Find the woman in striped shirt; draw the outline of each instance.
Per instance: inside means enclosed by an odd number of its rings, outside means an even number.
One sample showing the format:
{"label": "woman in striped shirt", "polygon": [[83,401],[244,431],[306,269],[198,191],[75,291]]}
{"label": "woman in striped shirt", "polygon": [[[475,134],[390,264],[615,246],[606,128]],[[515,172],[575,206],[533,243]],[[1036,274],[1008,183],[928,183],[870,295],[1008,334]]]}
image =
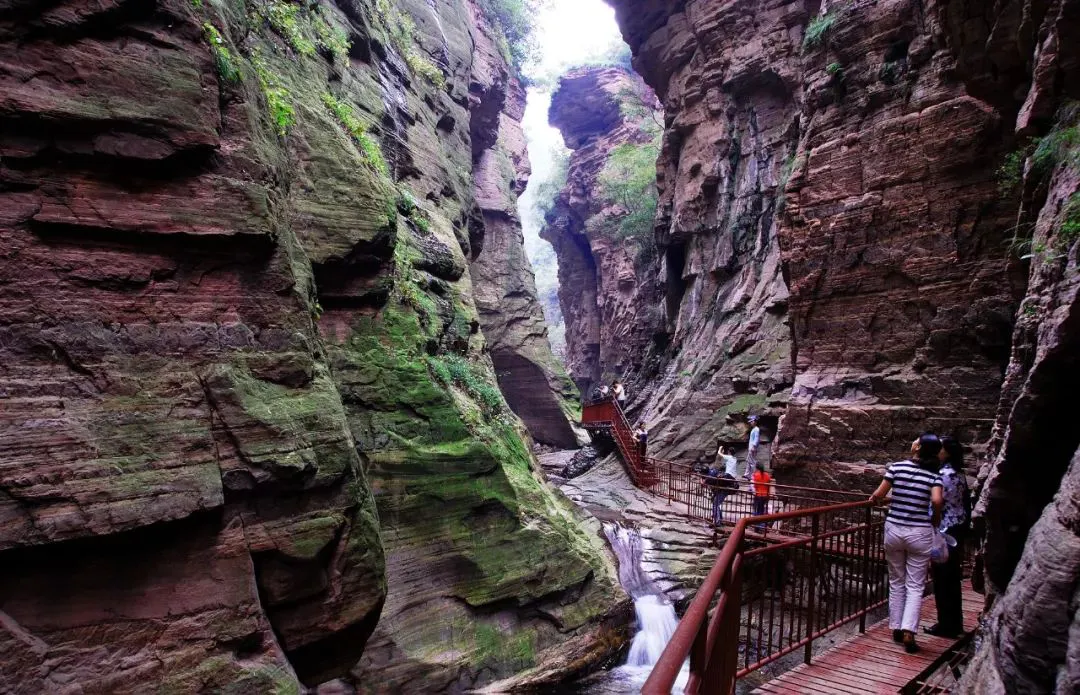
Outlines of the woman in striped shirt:
{"label": "woman in striped shirt", "polygon": [[938,454],[942,444],[936,435],[924,434],[912,447],[913,459],[889,464],[881,484],[869,499],[876,504],[892,489],[892,494],[885,524],[885,551],[889,569],[889,619],[894,641],[904,644],[905,650],[911,654],[919,650],[914,638],[918,627],[922,596],[926,583],[935,528],[939,522],[943,504],[942,481],[938,473]]}

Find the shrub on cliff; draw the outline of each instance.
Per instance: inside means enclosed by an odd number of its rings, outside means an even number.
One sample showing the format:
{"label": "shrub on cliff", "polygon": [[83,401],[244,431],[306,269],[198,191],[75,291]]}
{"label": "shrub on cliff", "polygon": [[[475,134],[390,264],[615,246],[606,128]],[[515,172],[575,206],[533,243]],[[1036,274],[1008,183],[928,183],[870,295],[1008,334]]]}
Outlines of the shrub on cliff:
{"label": "shrub on cliff", "polygon": [[615,234],[620,238],[648,239],[651,235],[657,206],[656,173],[656,162],[659,152],[658,138],[645,143],[625,143],[612,150],[604,167],[600,173],[599,180],[602,195],[623,209]]}
{"label": "shrub on cliff", "polygon": [[565,147],[555,147],[551,148],[552,169],[547,176],[536,184],[535,204],[538,210],[544,215],[552,210],[560,193],[567,183],[570,153]]}
{"label": "shrub on cliff", "polygon": [[536,48],[533,36],[536,10],[543,4],[542,0],[480,0],[479,4],[483,13],[496,32],[498,41],[506,59],[520,75],[524,66],[532,57]]}
{"label": "shrub on cliff", "polygon": [[812,18],[804,30],[803,50],[808,51],[822,44],[832,28],[836,25],[843,15],[851,9],[850,5],[845,4],[831,8],[824,13]]}

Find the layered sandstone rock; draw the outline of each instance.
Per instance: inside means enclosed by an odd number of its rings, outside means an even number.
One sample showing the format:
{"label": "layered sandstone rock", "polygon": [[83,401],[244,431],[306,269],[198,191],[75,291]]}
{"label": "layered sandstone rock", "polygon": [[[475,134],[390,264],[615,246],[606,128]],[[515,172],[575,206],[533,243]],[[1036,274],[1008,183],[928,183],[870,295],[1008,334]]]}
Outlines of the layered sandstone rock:
{"label": "layered sandstone rock", "polygon": [[[1011,144],[1002,120],[1015,105],[988,102],[950,69],[958,55],[947,44],[941,2],[925,12],[912,0],[822,5],[816,22],[827,27],[816,40],[805,30],[819,10],[802,2],[720,3],[690,1],[682,3],[615,2],[617,13],[639,69],[662,98],[669,123],[661,166],[662,203],[657,232],[664,249],[668,321],[674,323],[674,357],[685,361],[688,383],[681,395],[670,369],[646,412],[654,423],[674,415],[657,438],[665,451],[691,456],[704,445],[704,436],[683,437],[686,428],[726,438],[747,411],[781,414],[777,466],[797,468],[820,484],[839,485],[842,472],[898,457],[913,434],[925,429],[954,432],[970,442],[986,438],[1007,353],[1011,318],[1021,283],[1011,281],[1004,243],[1016,203],[999,195],[993,173]],[[702,360],[693,357],[726,340],[725,354]]]}
{"label": "layered sandstone rock", "polygon": [[[1030,153],[1016,182],[1022,201],[1016,222],[1019,235],[1031,237],[1019,246],[1031,257],[1027,293],[1017,314],[1011,356],[986,462],[980,471],[981,495],[976,510],[976,525],[983,533],[986,586],[992,605],[981,648],[960,689],[966,693],[1073,692],[1080,688],[1080,611],[1076,608],[1080,589],[1080,488],[1080,434],[1075,427],[1075,395],[1080,387],[1080,144],[1075,135],[1080,124],[1080,16],[1077,3],[1055,2],[1041,8],[1025,3],[1012,3],[1025,19],[1019,30],[1022,46],[1031,51],[1032,77],[1014,124],[1017,134],[1037,137],[1037,147],[1020,140],[1022,154]],[[1015,14],[1001,13],[986,24],[991,35],[990,46],[1003,44],[1002,34],[1012,30]],[[987,78],[1000,63],[1000,50],[981,60],[970,59],[963,63],[971,75]]]}
{"label": "layered sandstone rock", "polygon": [[[516,78],[503,77],[504,105],[498,121],[498,141],[495,146],[477,153],[474,176],[476,199],[481,211],[484,230],[483,250],[471,263],[477,309],[500,386],[511,408],[525,423],[534,439],[545,444],[567,448],[577,447],[577,436],[569,423],[578,397],[562,366],[552,354],[543,312],[538,300],[532,269],[526,254],[520,219],[517,210],[517,198],[524,190],[530,172],[524,135],[520,128],[525,106],[525,92]],[[488,60],[499,60],[493,54]]]}
{"label": "layered sandstone rock", "polygon": [[[0,566],[0,692],[285,691],[348,675],[367,685],[392,682],[397,691],[457,690],[533,664],[546,647],[569,638],[593,641],[594,623],[620,596],[598,541],[581,530],[566,501],[536,479],[521,425],[501,401],[481,330],[467,260],[483,246],[485,231],[472,180],[474,152],[497,145],[505,69],[473,58],[481,20],[474,5],[455,0],[292,4],[276,0],[132,3],[65,0],[43,6],[20,2],[0,8],[0,238]],[[415,41],[401,41],[412,22]]]}
{"label": "layered sandstone rock", "polygon": [[653,319],[640,309],[648,304],[653,278],[650,272],[651,240],[620,237],[616,227],[625,210],[605,194],[599,178],[613,151],[621,145],[642,145],[653,140],[651,107],[655,97],[631,72],[618,68],[588,68],[575,70],[562,77],[550,104],[549,121],[560,130],[571,153],[567,181],[546,221],[540,236],[553,244],[559,264],[559,298],[566,324],[567,366],[575,383],[586,396],[596,384],[642,371],[644,354],[652,339]]}
{"label": "layered sandstone rock", "polygon": [[643,113],[626,122],[628,77],[615,69],[596,69],[565,76],[553,100],[551,117],[574,152],[567,188],[544,235],[555,244],[560,263],[561,296],[568,327],[569,363],[580,385],[615,376],[630,377],[631,400],[641,405],[655,451],[662,456],[695,459],[714,450],[717,437],[731,445],[746,440],[745,416],[782,401],[790,384],[789,341],[784,319],[787,293],[781,277],[773,218],[776,185],[783,163],[783,147],[794,102],[778,109],[770,83],[737,96],[742,109],[731,106],[729,118],[716,120],[718,105],[708,106],[695,97],[667,95],[667,130],[658,166],[661,226],[655,238],[638,245],[593,231],[600,217],[619,214],[598,190],[596,177],[617,145],[641,138]]}

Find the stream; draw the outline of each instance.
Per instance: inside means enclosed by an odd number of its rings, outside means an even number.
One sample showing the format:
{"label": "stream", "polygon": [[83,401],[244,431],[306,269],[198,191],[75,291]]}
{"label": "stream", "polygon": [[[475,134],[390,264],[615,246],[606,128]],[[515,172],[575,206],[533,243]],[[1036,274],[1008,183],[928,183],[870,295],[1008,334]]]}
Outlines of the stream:
{"label": "stream", "polygon": [[[637,629],[625,664],[588,679],[579,692],[595,695],[612,695],[638,692],[679,624],[673,605],[641,566],[642,553],[648,542],[635,531],[613,523],[605,523],[604,531],[618,560],[620,583],[634,601],[637,623]],[[685,665],[672,692],[680,694],[689,672]]]}

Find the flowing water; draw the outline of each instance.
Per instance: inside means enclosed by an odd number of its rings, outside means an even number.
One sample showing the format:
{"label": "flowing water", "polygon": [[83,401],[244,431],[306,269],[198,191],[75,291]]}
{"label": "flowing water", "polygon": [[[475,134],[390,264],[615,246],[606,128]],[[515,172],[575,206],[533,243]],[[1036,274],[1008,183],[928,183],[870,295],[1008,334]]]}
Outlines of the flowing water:
{"label": "flowing water", "polygon": [[[620,584],[634,600],[637,620],[637,631],[632,641],[626,664],[589,680],[584,692],[594,695],[609,695],[638,692],[676,629],[678,622],[673,605],[642,568],[641,561],[647,542],[634,531],[615,524],[604,524],[604,531],[618,559]],[[681,693],[688,672],[685,666],[676,684],[675,693]]]}

